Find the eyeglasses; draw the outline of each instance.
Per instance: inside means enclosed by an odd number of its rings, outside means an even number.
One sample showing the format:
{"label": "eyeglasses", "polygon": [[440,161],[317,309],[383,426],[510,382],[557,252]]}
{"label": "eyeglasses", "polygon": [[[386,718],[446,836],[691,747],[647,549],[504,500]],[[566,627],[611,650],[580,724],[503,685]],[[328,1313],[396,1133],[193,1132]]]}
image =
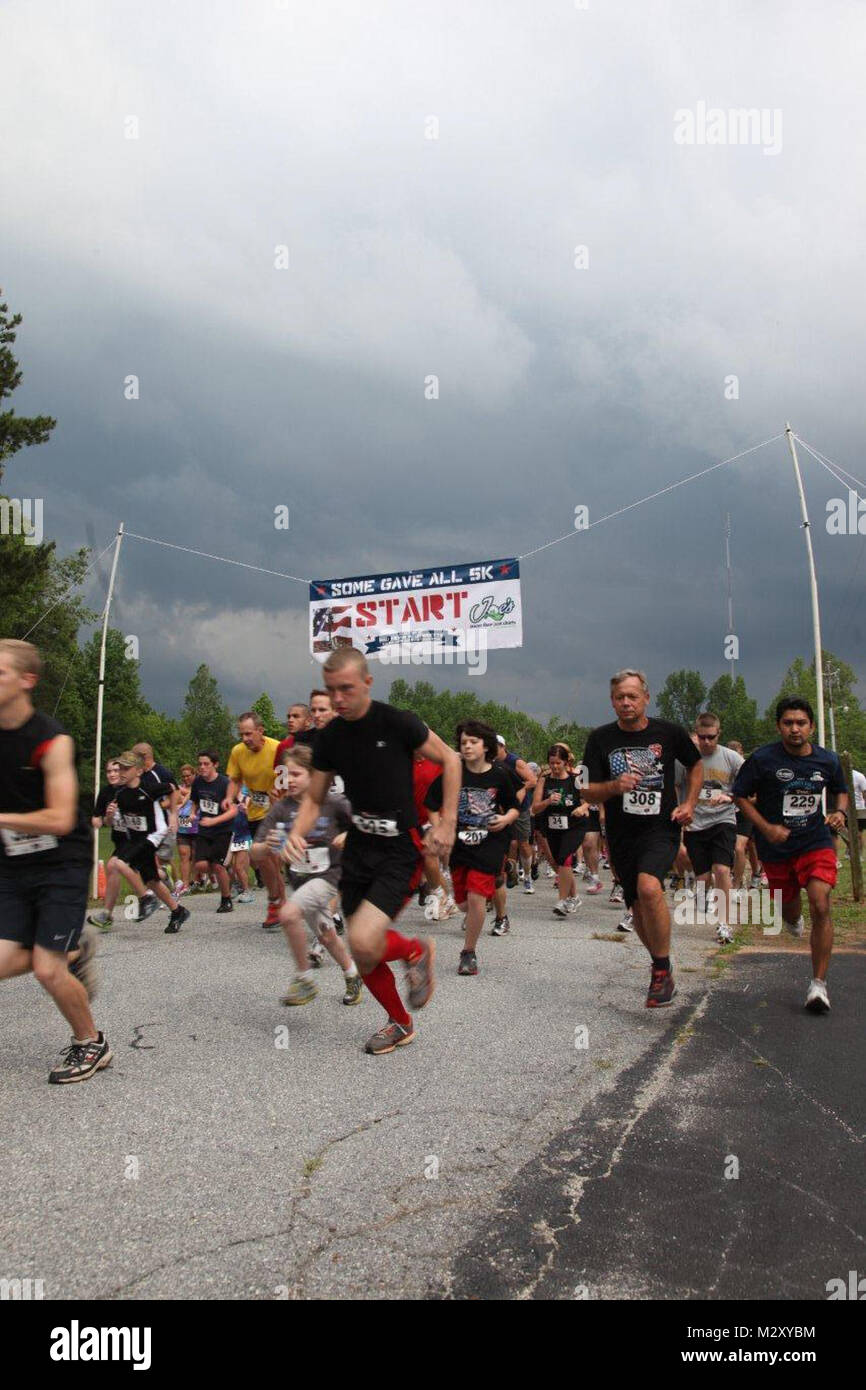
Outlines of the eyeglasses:
{"label": "eyeglasses", "polygon": [[701,741],[713,741],[719,737],[719,733],[707,734],[701,734],[699,733],[695,736]]}

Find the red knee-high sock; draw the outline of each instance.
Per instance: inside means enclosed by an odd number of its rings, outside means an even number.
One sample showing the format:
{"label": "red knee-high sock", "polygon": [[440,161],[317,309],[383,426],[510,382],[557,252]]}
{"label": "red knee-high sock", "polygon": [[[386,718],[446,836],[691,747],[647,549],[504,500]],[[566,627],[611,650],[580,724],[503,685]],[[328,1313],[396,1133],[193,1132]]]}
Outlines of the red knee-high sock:
{"label": "red knee-high sock", "polygon": [[386,933],[386,946],[382,962],[389,962],[395,960],[403,960],[407,961],[416,960],[423,952],[423,944],[416,938],[408,938],[390,928]]}
{"label": "red knee-high sock", "polygon": [[394,975],[389,966],[383,960],[372,972],[362,975],[363,981],[373,996],[386,1011],[390,1018],[404,1026],[408,1026],[411,1020],[401,1000]]}

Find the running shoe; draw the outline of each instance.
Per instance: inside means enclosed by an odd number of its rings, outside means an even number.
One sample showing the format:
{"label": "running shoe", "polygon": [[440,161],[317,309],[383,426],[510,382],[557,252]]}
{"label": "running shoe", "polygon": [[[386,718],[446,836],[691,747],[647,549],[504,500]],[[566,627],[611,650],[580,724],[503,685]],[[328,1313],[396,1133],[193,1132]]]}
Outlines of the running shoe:
{"label": "running shoe", "polygon": [[753,874],[750,881],[750,889],[759,889],[762,885],[762,876],[758,874]]}
{"label": "running shoe", "polygon": [[671,891],[675,891],[679,888],[680,882],[680,876],[676,873],[671,873],[669,879],[668,886]]}
{"label": "running shoe", "polygon": [[524,878],[523,889],[524,894],[534,894],[535,890],[531,877],[527,874]]}
{"label": "running shoe", "polygon": [[105,932],[112,930],[113,923],[112,914],[104,910],[98,910],[88,915],[87,922]]}
{"label": "running shoe", "polygon": [[96,963],[96,932],[92,926],[86,926],[82,931],[79,938],[80,953],[74,962],[69,964],[69,971],[78,979],[85,989],[89,999],[93,999],[97,991],[99,979]]}
{"label": "running shoe", "polygon": [[606,870],[610,870],[610,865],[608,857],[606,855],[602,855],[599,862],[599,867]]}
{"label": "running shoe", "polygon": [[523,881],[525,877],[525,870],[523,865],[521,861],[518,867],[517,873],[519,882]]}
{"label": "running shoe", "polygon": [[457,973],[461,976],[473,976],[478,974],[477,954],[473,951],[465,950],[461,951]]}
{"label": "running shoe", "polygon": [[716,930],[716,941],[721,945],[733,943],[734,937],[730,927],[724,924],[720,923]]}
{"label": "running shoe", "polygon": [[139,911],[136,921],[140,923],[144,921],[158,910],[160,906],[159,900],[153,892],[147,892],[143,897],[139,899]]}
{"label": "running shoe", "polygon": [[537,858],[533,863],[531,869],[531,877],[533,881],[537,881],[539,876],[539,864]]}
{"label": "running shoe", "polygon": [[585,890],[588,896],[593,896],[603,892],[603,885],[598,877],[593,875],[589,875],[587,881],[587,886]]}
{"label": "running shoe", "polygon": [[651,973],[651,981],[646,1002],[646,1007],[651,1008],[663,1007],[671,1003],[676,991],[676,986],[672,970],[653,969]]}
{"label": "running shoe", "polygon": [[508,933],[510,929],[510,921],[507,914],[502,917],[496,917],[490,933],[491,936],[500,937]]}
{"label": "running shoe", "polygon": [[335,932],[342,937],[345,931],[345,924],[341,913],[337,912],[332,914],[332,922]]}
{"label": "running shoe", "polygon": [[418,903],[419,907],[424,908],[430,895],[430,891],[426,884],[419,885],[418,894]]}
{"label": "running shoe", "polygon": [[565,900],[568,912],[573,914],[582,905],[580,897],[576,895],[571,895]]}
{"label": "running shoe", "polygon": [[790,923],[786,921],[784,922],[787,931],[794,938],[799,939],[803,937],[805,932],[804,920],[801,914],[795,923]]}
{"label": "running shoe", "polygon": [[516,867],[514,863],[511,859],[506,859],[505,863],[506,881],[506,885],[508,889],[513,889],[517,886],[518,878]]}
{"label": "running shoe", "polygon": [[216,909],[216,913],[220,914],[233,912],[234,908],[234,904],[231,897],[222,897],[219,907]]}
{"label": "running shoe", "polygon": [[182,906],[179,906],[172,911],[167,925],[164,930],[164,934],[174,934],[178,932],[183,924],[188,920],[191,914],[189,910]]}
{"label": "running shoe", "polygon": [[626,933],[631,933],[634,931],[633,920],[633,913],[630,909],[623,917],[617,925],[617,930]]}
{"label": "running shoe", "polygon": [[[765,888],[769,888],[769,881],[767,875],[763,872],[760,876],[760,887]],[[837,868],[841,868],[841,861],[837,861]]]}
{"label": "running shoe", "polygon": [[568,914],[568,901],[564,899],[558,901],[553,907],[552,911],[558,918],[565,918]]}
{"label": "running shoe", "polygon": [[266,917],[262,925],[262,929],[273,929],[279,927],[279,914],[282,904],[279,902],[268,901]]}
{"label": "running shoe", "polygon": [[342,1001],[344,1005],[351,1006],[360,1003],[362,996],[362,980],[360,974],[350,976],[345,976],[345,992]]}
{"label": "running shoe", "polygon": [[826,984],[823,980],[813,978],[808,989],[805,1005],[806,1009],[814,1013],[822,1014],[830,1011],[830,1004]]}
{"label": "running shoe", "polygon": [[55,1084],[67,1084],[85,1080],[92,1076],[95,1072],[108,1066],[113,1056],[106,1038],[100,1031],[96,1040],[79,1042],[73,1038],[58,1063],[49,1073],[49,1082]]}
{"label": "running shoe", "polygon": [[310,1003],[316,998],[318,991],[316,984],[311,981],[296,977],[291,983],[286,992],[280,1001],[285,1006],[300,1006]]}
{"label": "running shoe", "polygon": [[446,896],[440,907],[439,916],[439,920],[446,920],[458,914],[459,910],[457,905],[452,896]]}
{"label": "running shoe", "polygon": [[426,1006],[433,994],[435,987],[434,966],[435,962],[436,944],[434,939],[427,939],[422,944],[422,953],[416,960],[407,963],[406,980],[408,986],[407,1003],[412,1010],[419,1010]]}
{"label": "running shoe", "polygon": [[545,877],[548,879],[554,879],[556,876],[555,871],[549,863],[545,863]]}
{"label": "running shoe", "polygon": [[624,893],[621,884],[614,884],[611,891],[608,901],[610,905],[615,905],[619,906],[624,904]]}
{"label": "running shoe", "polygon": [[253,892],[249,890],[245,890],[237,895],[235,901],[240,905],[247,905],[253,903],[255,900],[255,896]]}
{"label": "running shoe", "polygon": [[320,968],[323,966],[325,957],[325,948],[317,943],[310,946],[308,956],[309,963],[312,968]]}
{"label": "running shoe", "polygon": [[174,886],[174,895],[177,900],[190,892],[190,887],[181,880],[178,880]]}
{"label": "running shoe", "polygon": [[391,1052],[396,1048],[411,1043],[416,1035],[411,1023],[406,1027],[392,1020],[388,1024],[372,1036],[365,1045],[365,1052],[374,1055],[381,1055]]}

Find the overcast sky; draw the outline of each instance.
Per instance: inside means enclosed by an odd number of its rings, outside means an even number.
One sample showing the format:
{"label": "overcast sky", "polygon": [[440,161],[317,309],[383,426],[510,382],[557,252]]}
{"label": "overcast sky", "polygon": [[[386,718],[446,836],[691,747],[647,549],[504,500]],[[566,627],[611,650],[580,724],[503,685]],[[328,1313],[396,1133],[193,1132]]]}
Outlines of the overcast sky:
{"label": "overcast sky", "polygon": [[[519,555],[570,529],[577,502],[596,518],[783,431],[785,421],[837,463],[864,479],[864,173],[859,133],[866,6],[781,0],[549,0],[441,0],[436,4],[274,0],[11,2],[2,11],[3,248],[0,279],[9,308],[25,315],[15,348],[25,374],[14,408],[58,417],[50,445],[17,455],[2,484],[11,496],[44,498],[44,528],[62,550],[108,542],[121,519],[129,530],[311,579]],[[621,665],[645,666],[656,689],[671,669],[697,666],[710,681],[725,670],[724,513],[731,511],[734,609],[741,672],[763,708],[793,657],[812,653],[805,553],[790,459],[785,440],[524,561],[524,647],[491,653],[485,678],[455,669],[429,678],[545,716],[554,712],[589,724],[609,717],[607,674]],[[306,586],[129,540],[121,557],[115,623],[140,639],[143,689],[154,705],[176,713],[197,663],[207,661],[236,711],[265,687],[279,704],[307,693],[317,672],[308,652]],[[866,677],[863,536],[827,535],[824,508],[841,486],[804,453],[827,645]],[[753,143],[701,144],[701,108],[763,110],[766,127]],[[695,113],[695,144],[675,141],[682,111]],[[100,607],[108,564],[84,595]],[[274,529],[277,505],[291,507],[290,530]],[[425,400],[424,378],[439,377],[439,400]],[[139,377],[140,399],[124,399],[127,375]],[[394,669],[381,669],[375,691],[384,696]],[[739,399],[726,399],[727,377],[737,376]],[[279,246],[288,247],[288,270],[274,267]]]}

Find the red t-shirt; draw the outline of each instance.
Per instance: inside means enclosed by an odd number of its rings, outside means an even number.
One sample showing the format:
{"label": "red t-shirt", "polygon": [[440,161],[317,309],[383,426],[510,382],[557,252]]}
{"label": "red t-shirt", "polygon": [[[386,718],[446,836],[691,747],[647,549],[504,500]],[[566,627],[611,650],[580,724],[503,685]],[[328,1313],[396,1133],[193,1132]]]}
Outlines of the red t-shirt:
{"label": "red t-shirt", "polygon": [[273,765],[276,770],[279,767],[283,753],[294,745],[295,739],[293,735],[288,735],[280,741],[275,752]]}
{"label": "red t-shirt", "polygon": [[427,825],[429,819],[429,814],[424,802],[430,786],[441,774],[441,765],[429,759],[424,759],[413,762],[413,793],[418,819],[419,826]]}

